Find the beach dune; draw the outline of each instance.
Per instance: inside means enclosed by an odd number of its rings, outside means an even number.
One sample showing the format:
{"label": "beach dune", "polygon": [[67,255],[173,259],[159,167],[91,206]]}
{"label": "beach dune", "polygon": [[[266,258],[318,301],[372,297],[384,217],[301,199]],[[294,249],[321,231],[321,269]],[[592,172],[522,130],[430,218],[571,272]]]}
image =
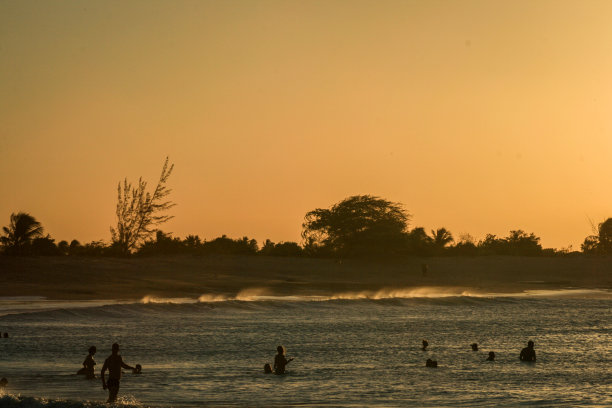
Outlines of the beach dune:
{"label": "beach dune", "polygon": [[[41,296],[53,299],[139,299],[145,296],[174,297],[198,297],[204,294],[230,296],[249,290],[259,294],[276,295],[312,295],[327,296],[348,292],[375,291],[383,289],[433,287],[463,289],[482,293],[501,292],[513,293],[528,290],[551,290],[567,288],[612,289],[612,257],[504,257],[500,256],[411,258],[384,262],[378,261],[290,258],[255,256],[179,256],[116,258],[60,257],[5,257],[0,257],[0,296]],[[428,265],[426,275],[422,271],[422,264]]]}

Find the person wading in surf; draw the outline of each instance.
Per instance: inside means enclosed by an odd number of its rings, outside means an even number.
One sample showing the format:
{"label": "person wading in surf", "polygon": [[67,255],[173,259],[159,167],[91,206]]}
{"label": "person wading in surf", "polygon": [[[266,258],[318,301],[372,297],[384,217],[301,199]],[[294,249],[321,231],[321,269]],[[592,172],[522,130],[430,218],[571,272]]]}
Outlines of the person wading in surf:
{"label": "person wading in surf", "polygon": [[535,362],[536,360],[536,354],[534,348],[534,342],[530,340],[528,343],[527,347],[522,349],[520,353],[520,357],[519,357],[521,361],[530,362]]}
{"label": "person wading in surf", "polygon": [[278,375],[280,374],[284,374],[285,372],[285,366],[290,362],[294,359],[293,358],[287,359],[285,355],[285,348],[281,345],[277,347],[277,352],[279,353],[275,356],[274,365],[274,373]]}
{"label": "person wading in surf", "polygon": [[[109,397],[107,402],[111,403],[116,401],[119,389],[121,376],[122,372],[122,368],[134,370],[134,368],[124,363],[121,356],[119,354],[119,345],[115,342],[112,346],[112,353],[105,361],[101,371],[102,385],[105,390],[108,388],[109,392]],[[108,383],[105,379],[105,373],[108,368],[109,372],[109,376]]]}

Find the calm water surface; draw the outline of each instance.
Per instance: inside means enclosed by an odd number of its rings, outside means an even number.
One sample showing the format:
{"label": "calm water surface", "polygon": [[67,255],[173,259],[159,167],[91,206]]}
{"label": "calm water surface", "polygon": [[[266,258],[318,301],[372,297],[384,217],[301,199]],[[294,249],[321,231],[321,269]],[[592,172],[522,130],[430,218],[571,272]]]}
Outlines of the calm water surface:
{"label": "calm water surface", "polygon": [[[108,398],[99,380],[87,380],[76,375],[90,345],[97,345],[97,372],[108,355],[112,342],[120,342],[124,359],[129,365],[142,364],[141,375],[126,373],[120,386],[121,405],[155,407],[232,406],[505,406],[528,405],[555,406],[612,406],[611,333],[612,326],[611,297],[590,298],[544,297],[485,297],[453,296],[436,298],[407,298],[339,300],[298,300],[294,299],[182,303],[147,303],[89,302],[52,304],[36,299],[0,300],[0,332],[9,332],[12,337],[0,340],[0,375],[9,379],[9,385],[0,400],[0,406],[96,407]],[[288,357],[295,357],[285,376],[263,375],[263,364],[273,361],[276,345],[285,345]],[[535,341],[538,360],[535,364],[519,363],[518,354],[529,338]],[[424,368],[427,357],[439,361],[438,369]],[[420,351],[421,339],[429,340],[429,351]],[[497,353],[496,362],[485,361],[489,351]],[[480,351],[472,352],[470,343],[479,343]]]}

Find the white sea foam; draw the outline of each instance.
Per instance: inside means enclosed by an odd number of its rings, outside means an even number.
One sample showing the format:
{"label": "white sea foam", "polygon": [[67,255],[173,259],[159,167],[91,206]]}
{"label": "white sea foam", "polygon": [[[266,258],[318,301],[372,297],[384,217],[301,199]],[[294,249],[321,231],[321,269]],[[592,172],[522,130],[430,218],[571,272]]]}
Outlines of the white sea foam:
{"label": "white sea foam", "polygon": [[146,295],[140,301],[140,303],[147,304],[155,303],[159,303],[164,304],[164,303],[183,304],[196,303],[197,299],[183,297],[175,298],[168,298]]}
{"label": "white sea foam", "polygon": [[389,299],[434,298],[462,297],[487,298],[532,297],[612,297],[612,291],[603,289],[570,289],[548,290],[528,290],[521,292],[488,292],[472,288],[458,287],[440,287],[433,286],[429,287],[387,288],[369,291],[353,291],[341,292],[330,295],[313,295],[309,296],[299,295],[280,296],[272,295],[264,288],[253,288],[242,290],[235,296],[229,296],[214,294],[203,294],[198,298],[198,302],[250,301],[319,301],[368,299],[373,300]]}
{"label": "white sea foam", "polygon": [[110,405],[102,402],[90,401],[81,401],[61,399],[52,399],[40,397],[31,397],[11,394],[0,391],[0,407],[15,408],[104,408],[113,407],[132,408],[143,408],[144,406],[133,397],[129,396],[119,397],[116,403]]}
{"label": "white sea foam", "polygon": [[267,295],[269,293],[268,289],[264,288],[259,288],[256,287],[244,289],[239,292],[234,296],[230,296],[215,294],[203,294],[196,300],[199,302],[218,302],[238,300],[239,301],[253,301],[264,300],[263,297],[271,297]]}

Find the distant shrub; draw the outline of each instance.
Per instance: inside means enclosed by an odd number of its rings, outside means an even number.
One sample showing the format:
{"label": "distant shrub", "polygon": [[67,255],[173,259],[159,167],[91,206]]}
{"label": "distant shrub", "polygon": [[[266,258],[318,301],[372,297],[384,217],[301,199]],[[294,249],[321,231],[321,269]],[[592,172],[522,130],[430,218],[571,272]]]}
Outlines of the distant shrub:
{"label": "distant shrub", "polygon": [[264,244],[264,245],[259,252],[262,255],[269,256],[292,257],[298,257],[303,255],[303,250],[301,246],[295,242],[281,242],[276,244],[268,239]]}
{"label": "distant shrub", "polygon": [[252,255],[256,254],[258,250],[258,245],[256,240],[252,239],[248,239],[248,237],[244,237],[240,239],[233,240],[224,235],[211,241],[204,242],[202,245],[202,253],[207,254],[229,254]]}
{"label": "distant shrub", "polygon": [[33,239],[30,245],[30,252],[32,255],[53,256],[61,255],[61,251],[59,250],[54,241],[49,235]]}

